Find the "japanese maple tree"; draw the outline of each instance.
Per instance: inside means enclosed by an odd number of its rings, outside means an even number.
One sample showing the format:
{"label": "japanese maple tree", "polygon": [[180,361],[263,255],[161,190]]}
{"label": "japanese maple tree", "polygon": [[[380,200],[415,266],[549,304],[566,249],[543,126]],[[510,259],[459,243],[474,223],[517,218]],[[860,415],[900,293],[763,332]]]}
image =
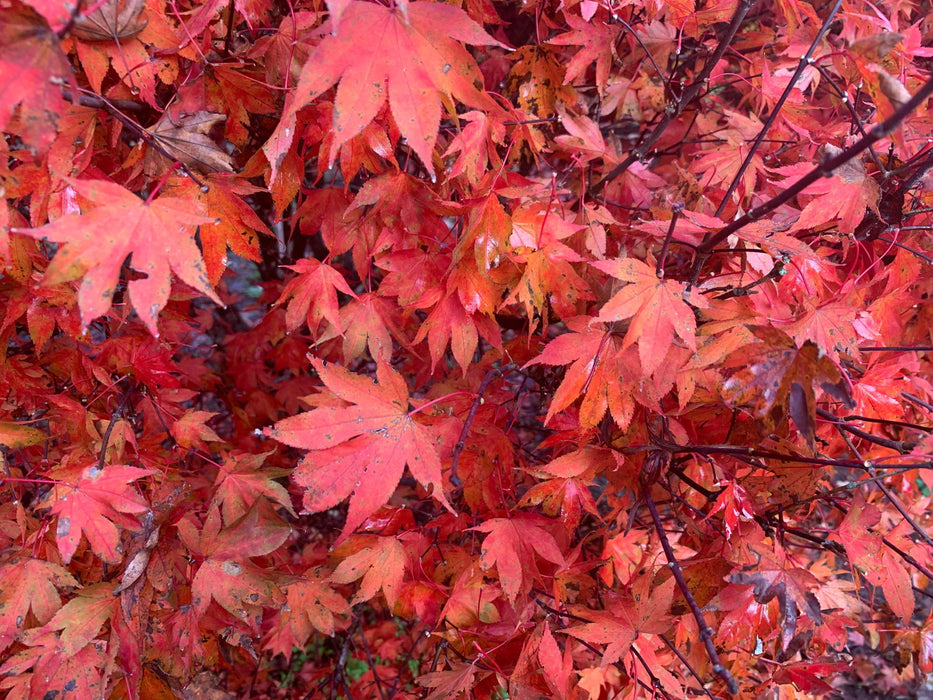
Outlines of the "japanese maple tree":
{"label": "japanese maple tree", "polygon": [[793,698],[917,694],[933,672],[933,174],[933,10],[928,2],[849,0],[451,0],[0,0],[0,388],[0,688],[7,698],[380,698]]}

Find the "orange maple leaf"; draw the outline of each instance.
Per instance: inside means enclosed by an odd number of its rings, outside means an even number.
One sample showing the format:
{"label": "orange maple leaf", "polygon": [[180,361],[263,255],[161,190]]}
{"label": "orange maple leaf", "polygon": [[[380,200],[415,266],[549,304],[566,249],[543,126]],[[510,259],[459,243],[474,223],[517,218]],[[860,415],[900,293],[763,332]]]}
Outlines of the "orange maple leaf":
{"label": "orange maple leaf", "polygon": [[495,109],[495,104],[475,87],[482,82],[477,63],[458,41],[479,45],[501,45],[460,9],[441,3],[422,2],[385,7],[374,3],[353,1],[345,6],[339,17],[339,29],[331,19],[331,31],[315,49],[304,66],[295,92],[288,101],[280,124],[264,149],[272,165],[274,181],[281,160],[287,152],[296,131],[296,113],[339,81],[334,109],[334,139],[331,151],[331,166],[338,147],[360,133],[375,117],[387,99],[400,131],[433,176],[432,155],[440,123],[442,98],[453,98],[479,109]]}
{"label": "orange maple leaf", "polygon": [[630,257],[622,260],[605,260],[592,263],[597,268],[628,284],[621,288],[602,308],[596,321],[611,322],[632,319],[623,344],[624,348],[638,341],[639,356],[645,374],[651,374],[662,364],[673,341],[675,333],[691,351],[696,351],[696,321],[692,307],[705,308],[708,304],[704,297],[696,293],[690,295],[684,282],[659,278],[654,268],[639,260]]}
{"label": "orange maple leaf", "polygon": [[162,197],[147,202],[118,184],[102,180],[68,180],[69,185],[83,198],[98,205],[82,214],[68,214],[41,228],[15,230],[36,238],[46,238],[61,245],[43,277],[44,284],[57,284],[81,278],[78,297],[83,325],[87,326],[91,321],[109,310],[123,263],[129,254],[133,269],[148,276],[142,279],[128,281],[129,294],[135,310],[154,335],[158,335],[157,316],[168,300],[171,287],[170,275],[172,271],[187,284],[219,304],[220,300],[211,288],[200,251],[194,239],[196,225],[215,223],[212,219],[191,212],[191,203],[188,199]]}
{"label": "orange maple leaf", "polygon": [[207,189],[188,178],[174,180],[169,194],[196,201],[201,210],[213,218],[211,223],[201,225],[198,232],[202,247],[205,265],[211,284],[217,284],[228,263],[227,253],[228,249],[239,256],[257,262],[261,261],[258,233],[272,236],[271,232],[244,198],[262,190],[229,173],[212,173],[206,177]]}
{"label": "orange maple leaf", "polygon": [[441,466],[437,438],[429,428],[416,422],[408,409],[409,395],[404,378],[384,362],[379,362],[377,370],[378,384],[335,365],[326,366],[319,359],[312,359],[312,364],[327,388],[338,398],[353,404],[345,407],[326,406],[285,419],[264,430],[266,435],[291,446],[310,450],[294,472],[294,480],[305,489],[303,509],[311,513],[327,510],[350,496],[348,516],[340,540],[344,539],[370,515],[387,502],[396,488],[406,463],[415,479],[426,486],[433,485],[435,496],[445,507],[454,512],[442,490]]}
{"label": "orange maple leaf", "polygon": [[605,645],[601,666],[606,666],[616,662],[626,654],[639,634],[663,634],[673,621],[668,615],[673,597],[675,583],[673,576],[652,589],[650,579],[641,576],[634,585],[631,595],[608,594],[606,598],[606,610],[573,609],[576,615],[591,621],[565,630],[568,635],[592,644]]}
{"label": "orange maple leaf", "polygon": [[634,350],[626,351],[621,340],[605,329],[587,326],[588,317],[568,319],[567,326],[572,332],[554,338],[539,355],[527,363],[525,367],[536,364],[569,365],[561,383],[551,400],[545,420],[546,425],[559,413],[582,396],[579,419],[581,427],[597,426],[608,410],[619,427],[624,430],[631,422],[635,408],[634,387],[638,381],[638,360],[632,356]]}
{"label": "orange maple leaf", "polygon": [[395,537],[379,537],[372,539],[365,539],[364,544],[372,546],[365,546],[355,553],[348,556],[339,563],[330,578],[332,582],[346,584],[362,578],[358,591],[350,602],[352,605],[369,600],[382,590],[390,610],[394,609],[406,568],[406,554],[402,543]]}

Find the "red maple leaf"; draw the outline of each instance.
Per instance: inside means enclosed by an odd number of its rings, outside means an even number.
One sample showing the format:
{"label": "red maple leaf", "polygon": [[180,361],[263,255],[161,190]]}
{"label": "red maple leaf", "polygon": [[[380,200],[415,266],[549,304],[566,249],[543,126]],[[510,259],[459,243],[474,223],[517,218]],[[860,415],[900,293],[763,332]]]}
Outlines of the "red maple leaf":
{"label": "red maple leaf", "polygon": [[187,449],[198,449],[207,450],[206,442],[224,442],[206,422],[218,415],[208,411],[188,410],[170,427],[171,434],[180,446]]}
{"label": "red maple leaf", "polygon": [[420,675],[417,682],[421,685],[434,690],[427,696],[427,700],[444,700],[457,698],[463,693],[468,692],[475,684],[474,677],[477,671],[476,664],[458,664],[446,671],[437,671]]}
{"label": "red maple leaf", "polygon": [[294,473],[294,480],[305,489],[304,510],[311,513],[327,510],[350,496],[349,510],[341,539],[345,537],[388,500],[396,488],[406,463],[416,479],[426,486],[434,485],[436,498],[453,512],[443,492],[438,440],[431,429],[416,422],[408,409],[409,395],[404,379],[387,364],[380,362],[377,370],[378,384],[335,365],[326,366],[317,358],[312,363],[325,385],[333,395],[354,405],[343,407],[327,406],[284,419],[265,431],[266,435],[291,446],[310,450]]}
{"label": "red maple leaf", "polygon": [[202,616],[213,599],[226,610],[248,624],[256,627],[261,619],[261,607],[282,603],[281,592],[268,572],[251,562],[249,558],[267,555],[280,547],[289,536],[291,528],[274,513],[266,500],[260,498],[242,517],[232,522],[221,519],[220,512],[215,506],[210,509],[199,532],[192,518],[186,518],[178,522],[179,534],[189,550],[205,557],[191,583],[192,605]]}
{"label": "red maple leaf", "polygon": [[65,564],[69,563],[77,548],[83,532],[95,554],[108,563],[119,563],[124,556],[119,548],[121,527],[125,529],[139,529],[139,523],[134,516],[146,512],[148,507],[131,483],[156,472],[151,470],[121,465],[109,465],[102,468],[95,465],[84,469],[74,486],[62,484],[54,486],[51,495],[55,500],[51,512],[59,517],[56,527],[58,549]]}
{"label": "red maple leaf", "polygon": [[215,223],[213,219],[192,212],[192,203],[187,199],[164,197],[146,201],[118,184],[102,180],[68,180],[69,184],[80,196],[96,205],[86,213],[66,215],[47,225],[36,229],[16,229],[21,233],[62,244],[45,273],[44,284],[57,284],[81,278],[78,296],[84,326],[109,310],[123,263],[130,254],[133,269],[146,275],[145,279],[135,279],[128,282],[129,295],[135,309],[154,335],[158,335],[156,316],[169,300],[171,271],[185,282],[217,303],[222,303],[211,288],[201,254],[194,239],[196,225]]}
{"label": "red maple leaf", "polygon": [[265,648],[275,653],[283,653],[288,659],[295,647],[304,648],[314,629],[331,637],[335,632],[337,619],[351,614],[351,608],[347,601],[326,581],[310,575],[290,584],[285,588],[286,604],[274,627],[268,636]]}
{"label": "red maple leaf", "polygon": [[442,98],[454,98],[466,104],[483,109],[494,109],[495,105],[474,86],[481,78],[476,62],[457,40],[477,45],[501,45],[458,8],[440,3],[421,2],[387,7],[368,2],[350,1],[339,15],[339,28],[331,21],[332,34],[327,35],[310,56],[302,71],[295,94],[291,95],[276,132],[264,148],[275,173],[294,136],[297,112],[339,81],[334,110],[335,133],[331,154],[331,165],[338,147],[361,132],[374,119],[387,99],[399,129],[430,173],[434,173],[432,156],[440,121]]}
{"label": "red maple leaf", "polygon": [[866,503],[862,494],[857,494],[856,498],[838,531],[838,538],[844,546],[851,563],[863,571],[866,577],[873,585],[880,586],[891,610],[903,620],[905,625],[909,625],[914,612],[915,602],[910,573],[900,558],[884,545],[882,535],[873,529],[881,522],[881,512],[876,506]]}
{"label": "red maple leaf", "polygon": [[[874,179],[867,176],[864,165],[858,159],[852,159],[838,169],[829,177],[818,180],[805,190],[806,195],[816,195],[804,206],[799,218],[791,227],[790,232],[815,228],[834,221],[841,233],[853,233],[865,214],[866,207],[877,211],[881,188]],[[786,188],[813,167],[808,162],[776,169],[775,172],[788,178],[780,184]],[[838,148],[827,145],[823,149],[829,158],[841,152]]]}
{"label": "red maple leaf", "polygon": [[76,597],[71,600],[57,612],[44,628],[48,630],[62,630],[60,637],[61,651],[67,656],[71,656],[91,642],[97,635],[103,625],[119,611],[119,598],[113,595],[114,585],[111,581],[93,585],[78,591]]}
{"label": "red maple leaf", "polygon": [[[87,644],[70,653],[63,653],[58,635],[43,627],[30,630],[24,635],[23,643],[28,647],[8,658],[0,668],[0,689],[12,691],[4,697],[28,698],[35,697],[64,697],[69,696],[87,698],[105,695],[105,687],[103,667],[112,660],[103,643]],[[111,604],[120,600],[111,596]]]}
{"label": "red maple leaf", "polygon": [[228,456],[220,466],[217,473],[215,499],[221,506],[221,512],[225,522],[232,522],[244,516],[258,499],[263,496],[285,508],[290,514],[295,515],[289,494],[284,486],[274,480],[289,475],[291,470],[263,465],[272,452],[258,454],[235,454]]}
{"label": "red maple leaf", "polygon": [[5,131],[15,108],[19,105],[21,109],[19,131],[25,141],[45,151],[56,136],[56,122],[64,110],[65,106],[60,87],[52,82],[71,75],[67,60],[53,32],[31,8],[15,3],[12,7],[8,5],[3,8],[4,17],[0,25],[0,95],[0,130]]}
{"label": "red maple leaf", "polygon": [[0,651],[6,649],[20,634],[28,624],[28,614],[31,610],[32,614],[40,624],[45,624],[61,608],[61,599],[57,589],[79,586],[78,581],[64,568],[54,563],[32,558],[21,559],[15,558],[0,566],[0,581],[4,581],[0,592]]}
{"label": "red maple leaf", "polygon": [[572,56],[567,66],[564,84],[573,83],[576,79],[584,77],[589,66],[595,64],[596,84],[601,94],[605,96],[605,90],[609,83],[608,79],[610,67],[615,57],[615,50],[620,28],[616,25],[593,20],[589,21],[567,14],[567,21],[570,31],[550,39],[548,43],[564,46],[582,46]]}
{"label": "red maple leaf", "polygon": [[311,334],[316,334],[322,321],[326,320],[332,327],[337,328],[341,326],[337,292],[356,297],[341,273],[326,263],[322,263],[315,259],[299,259],[294,266],[285,266],[298,274],[287,283],[279,299],[279,303],[287,301],[286,312],[286,327],[290,330],[296,330],[305,321]]}
{"label": "red maple leaf", "polygon": [[535,555],[557,565],[564,565],[564,557],[553,535],[543,526],[550,522],[543,517],[530,514],[524,514],[511,518],[493,518],[472,529],[488,533],[482,545],[481,561],[484,569],[496,568],[502,588],[513,606],[519,595],[528,593],[539,570]]}

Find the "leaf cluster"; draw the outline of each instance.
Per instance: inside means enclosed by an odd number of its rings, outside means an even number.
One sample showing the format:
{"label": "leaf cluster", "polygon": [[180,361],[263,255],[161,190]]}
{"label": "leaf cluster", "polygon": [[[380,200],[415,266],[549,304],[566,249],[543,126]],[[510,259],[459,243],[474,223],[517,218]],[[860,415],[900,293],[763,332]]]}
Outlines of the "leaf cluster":
{"label": "leaf cluster", "polygon": [[926,3],[647,0],[546,2],[107,0],[91,3],[0,0],[0,689],[9,698],[323,697],[540,698],[826,697],[866,684],[889,694],[915,692],[933,670],[933,549],[928,512],[933,492],[933,322],[931,17]]}

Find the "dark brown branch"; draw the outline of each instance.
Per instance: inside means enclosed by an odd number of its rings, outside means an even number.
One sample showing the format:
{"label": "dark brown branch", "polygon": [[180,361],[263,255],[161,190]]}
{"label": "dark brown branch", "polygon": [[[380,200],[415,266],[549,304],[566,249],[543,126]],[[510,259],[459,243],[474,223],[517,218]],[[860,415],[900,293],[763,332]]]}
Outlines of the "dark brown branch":
{"label": "dark brown branch", "polygon": [[702,269],[712,250],[726,240],[729,236],[788,202],[822,177],[831,177],[834,171],[883,138],[891,134],[907,116],[924,103],[933,93],[933,78],[929,78],[913,97],[896,110],[890,117],[870,130],[867,135],[835,156],[827,158],[784,191],[753,209],[721,229],[698,246],[698,256],[691,274],[691,284],[696,284]]}
{"label": "dark brown branch", "polygon": [[[777,452],[752,448],[727,445],[710,445],[704,446],[692,445],[682,446],[674,444],[664,444],[663,448],[673,454],[690,453],[701,455],[710,455],[721,454],[732,455],[738,458],[749,458],[772,459],[785,462],[796,462],[804,464],[850,468],[866,471],[866,463],[856,460],[851,460],[807,457],[784,454]],[[899,463],[896,468],[928,469],[933,467],[933,461],[928,460],[905,465]],[[633,448],[628,448],[621,450],[625,454]],[[874,467],[884,466],[875,464]]]}
{"label": "dark brown branch", "polygon": [[895,351],[901,352],[922,351],[933,351],[933,346],[925,345],[918,345],[916,346],[860,346],[858,349],[863,352],[872,352]]}
{"label": "dark brown branch", "polygon": [[633,164],[646,156],[649,150],[660,138],[670,125],[682,114],[686,107],[699,97],[706,87],[712,70],[728,49],[752,4],[753,0],[740,0],[729,26],[726,32],[713,54],[708,57],[701,71],[690,85],[686,87],[679,97],[668,104],[661,118],[649,134],[629,156],[606,176],[603,182],[609,182],[625,172]]}
{"label": "dark brown branch", "polygon": [[833,423],[838,430],[847,432],[859,438],[896,451],[902,454],[907,454],[911,452],[916,445],[916,443],[905,441],[898,441],[876,436],[868,432],[855,427],[846,423],[827,410],[817,407],[816,412],[818,416]]}
{"label": "dark brown branch", "polygon": [[878,239],[907,251],[926,262],[933,264],[933,258],[909,246],[889,238],[882,236],[878,236]]}
{"label": "dark brown branch", "polygon": [[903,397],[915,403],[928,410],[933,411],[933,405],[914,395],[908,392],[901,391],[901,394]]}
{"label": "dark brown branch", "polygon": [[[933,547],[933,539],[927,533],[911,516],[900,502],[896,495],[880,480],[875,480],[876,485],[886,498],[898,511],[904,519],[924,542]],[[851,450],[857,457],[861,457],[856,447],[846,433],[846,429],[851,429],[851,426],[847,426],[841,423],[835,423],[835,427]],[[865,461],[865,468],[873,479],[878,476],[876,471],[871,461]]]}
{"label": "dark brown branch", "polygon": [[933,432],[933,427],[924,426],[914,423],[887,419],[875,418],[856,414],[840,417],[844,421],[862,421],[911,429],[929,433]]}
{"label": "dark brown branch", "polygon": [[770,130],[804,70],[812,63],[812,55],[828,30],[834,19],[843,1],[837,0],[835,4],[828,14],[814,40],[798,64],[797,68],[758,134],[726,191],[713,216],[720,217],[731,196],[737,188],[740,181],[765,137]]}
{"label": "dark brown branch", "polygon": [[105,100],[97,95],[83,94],[73,95],[72,91],[62,87],[63,98],[74,103],[76,99],[78,104],[88,107],[102,109],[109,111],[111,106],[123,111],[138,112],[147,111],[150,107],[137,102],[127,100],[111,99]]}
{"label": "dark brown branch", "polygon": [[699,629],[700,637],[704,644],[714,672],[726,683],[730,693],[738,694],[738,685],[735,679],[721,662],[712,640],[713,636],[713,631],[707,624],[700,608],[691,592],[665,532],[662,522],[655,503],[650,493],[650,487],[644,490],[644,499],[649,511],[673,576],[690,609]]}

